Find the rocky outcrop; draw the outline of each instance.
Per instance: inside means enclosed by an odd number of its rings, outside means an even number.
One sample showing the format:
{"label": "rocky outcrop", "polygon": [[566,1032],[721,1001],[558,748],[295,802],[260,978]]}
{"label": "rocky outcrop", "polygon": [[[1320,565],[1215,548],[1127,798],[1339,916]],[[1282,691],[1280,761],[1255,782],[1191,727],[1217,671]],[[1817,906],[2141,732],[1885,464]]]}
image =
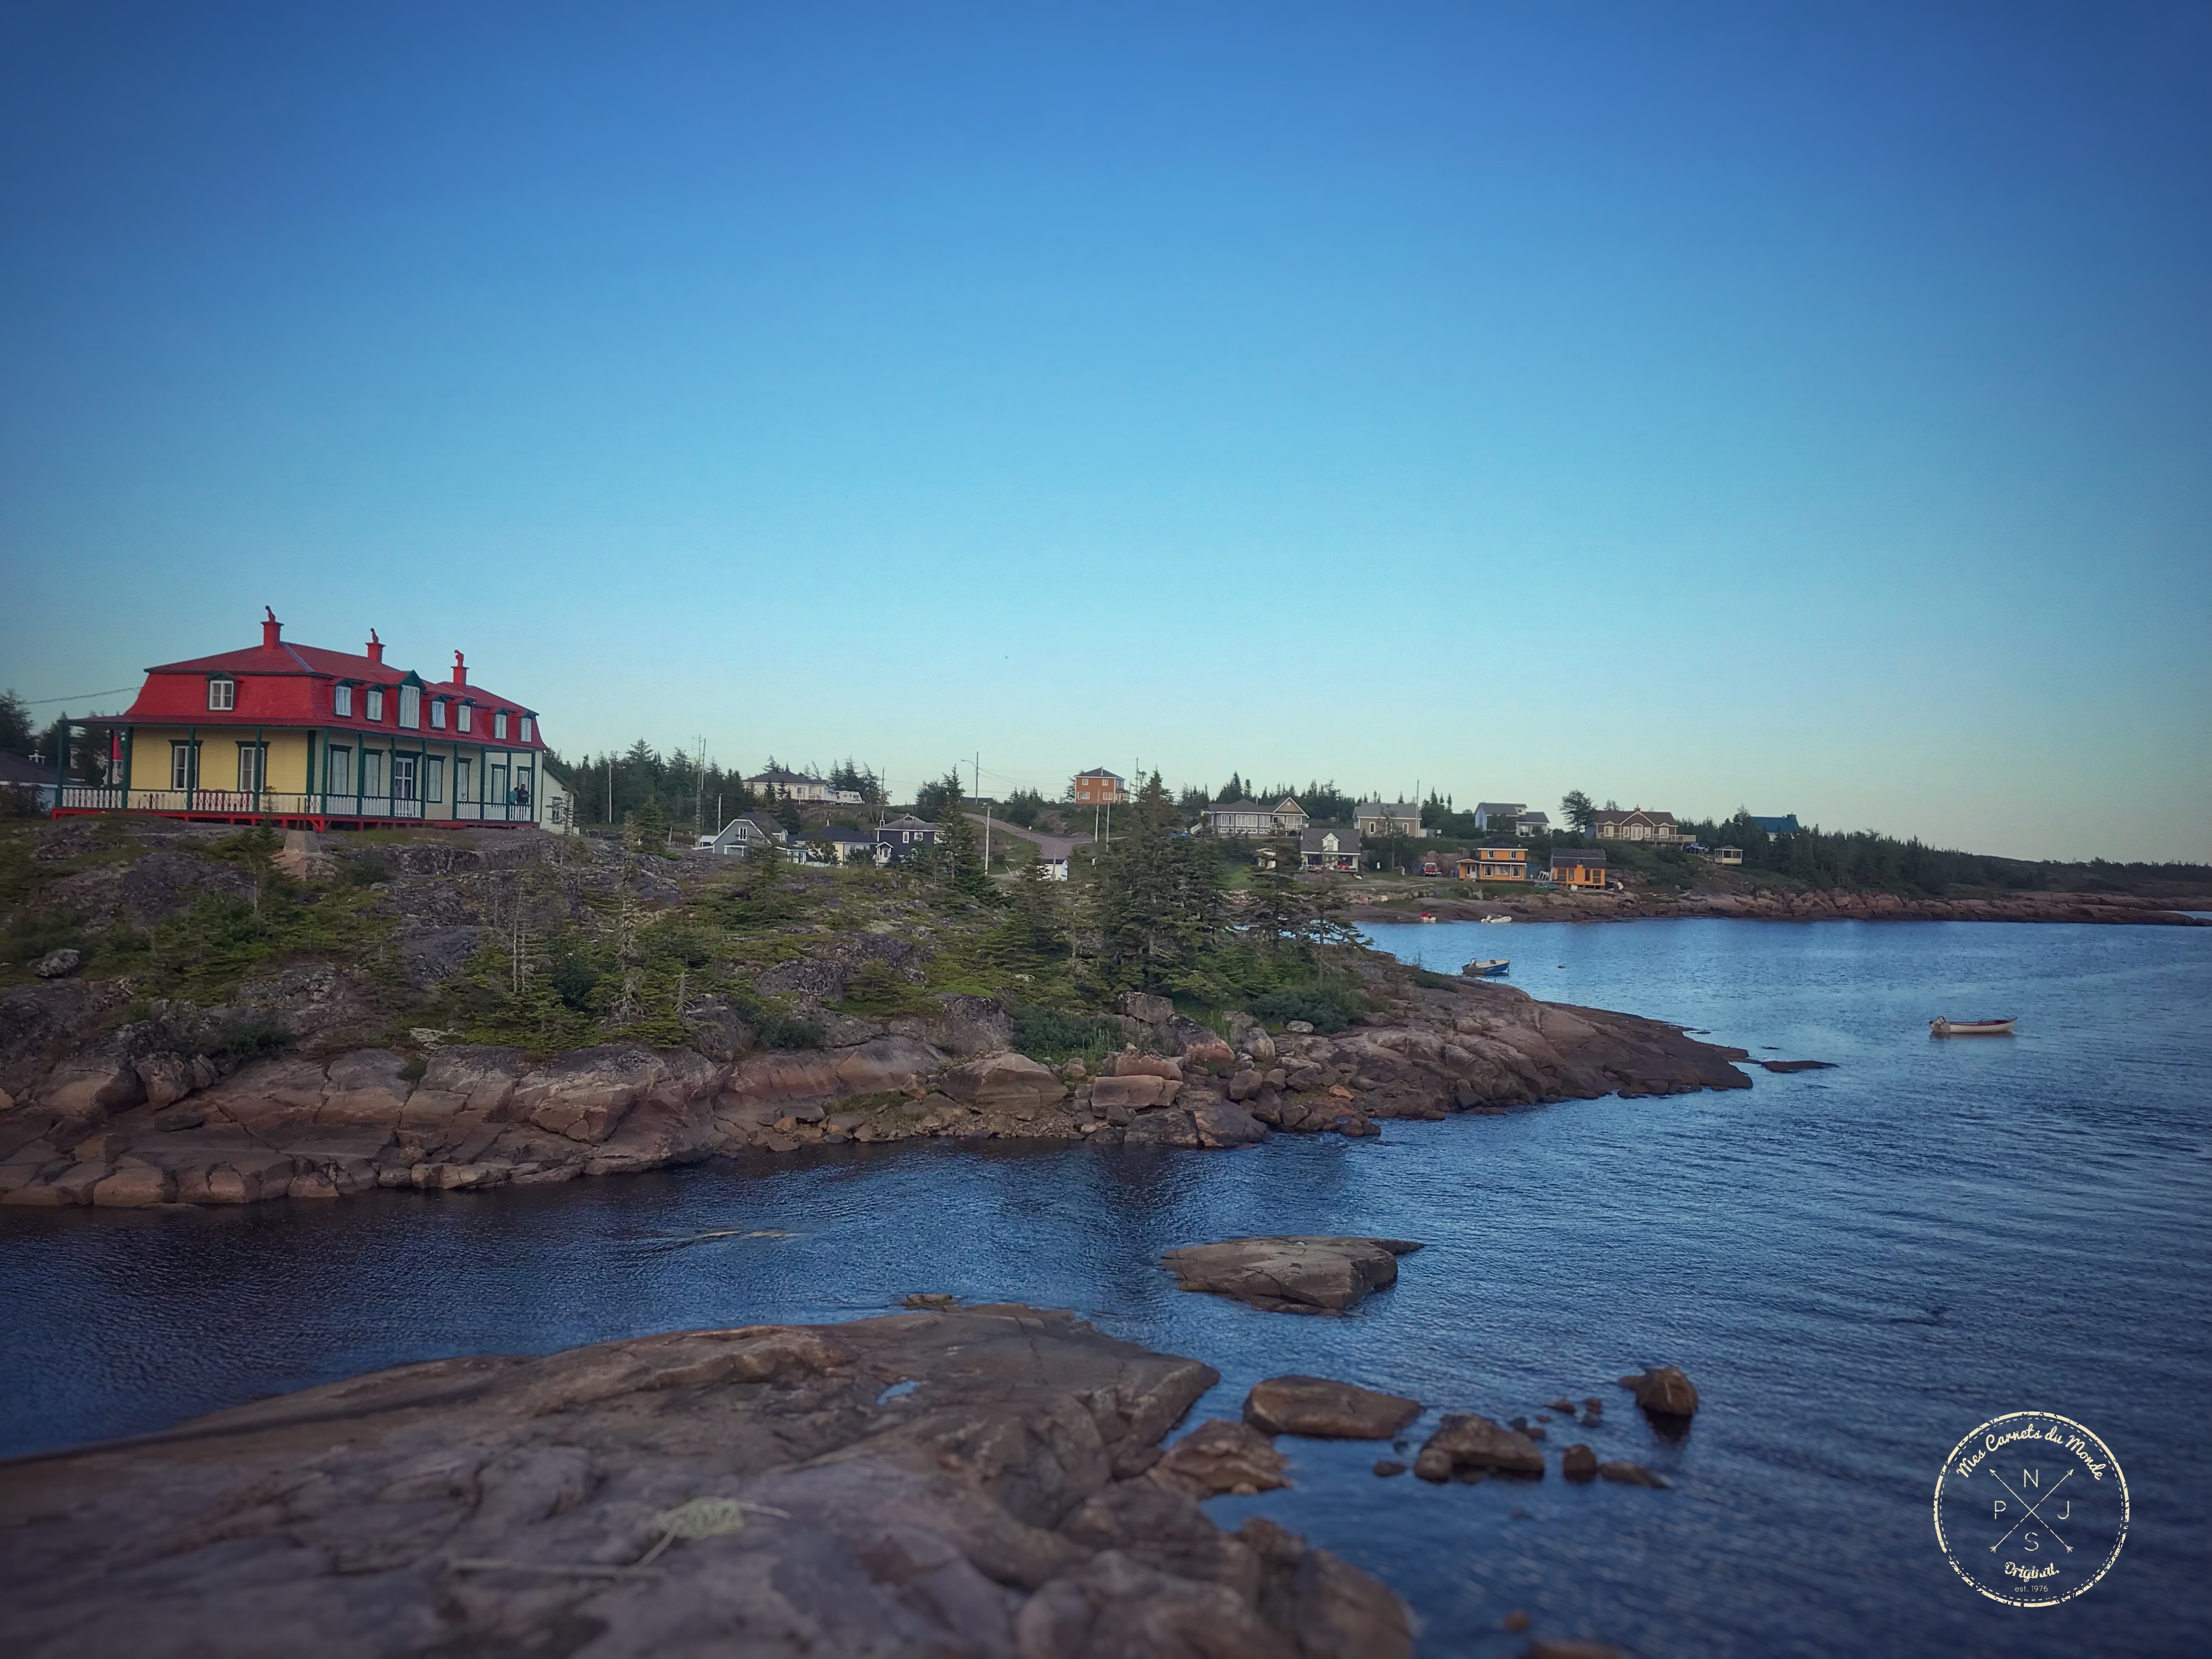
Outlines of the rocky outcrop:
{"label": "rocky outcrop", "polygon": [[1649,1369],[1639,1374],[1620,1377],[1620,1383],[1633,1394],[1640,1407],[1657,1416],[1689,1418],[1698,1411],[1699,1403],[1698,1391],[1685,1373],[1678,1368],[1671,1365]]}
{"label": "rocky outcrop", "polygon": [[1248,1493],[1284,1486],[1287,1458],[1274,1448],[1270,1434],[1248,1424],[1218,1419],[1203,1424],[1173,1446],[1151,1472],[1152,1478],[1200,1498],[1224,1493]]}
{"label": "rocky outcrop", "polygon": [[697,1652],[1015,1656],[1026,1659],[1401,1659],[1413,1647],[1407,1612],[1384,1586],[1261,1517],[1224,1533],[1173,1482],[1147,1475],[1166,1433],[1217,1376],[1206,1366],[1117,1341],[1065,1315],[1010,1306],[894,1316],[840,1327],[756,1327],[641,1338],[536,1358],[483,1357],[411,1365],[261,1402],[139,1440],[18,1463],[0,1473],[0,1646],[27,1659],[86,1653],[332,1652],[380,1656],[582,1651],[607,1658]]}
{"label": "rocky outcrop", "polygon": [[1262,1237],[1186,1247],[1164,1253],[1162,1259],[1182,1290],[1218,1294],[1243,1301],[1261,1310],[1304,1313],[1340,1312],[1355,1305],[1371,1291],[1395,1283],[1398,1256],[1419,1249],[1419,1243],[1401,1240],[1330,1237]]}
{"label": "rocky outcrop", "polygon": [[1420,1402],[1340,1382],[1296,1375],[1264,1380],[1249,1391],[1243,1409],[1243,1421],[1268,1434],[1285,1433],[1302,1437],[1358,1439],[1390,1439],[1421,1413]]}
{"label": "rocky outcrop", "polygon": [[1486,1474],[1492,1472],[1540,1476],[1546,1471],[1543,1455],[1531,1437],[1477,1413],[1447,1414],[1418,1453],[1413,1473],[1425,1481],[1443,1482],[1460,1474]]}

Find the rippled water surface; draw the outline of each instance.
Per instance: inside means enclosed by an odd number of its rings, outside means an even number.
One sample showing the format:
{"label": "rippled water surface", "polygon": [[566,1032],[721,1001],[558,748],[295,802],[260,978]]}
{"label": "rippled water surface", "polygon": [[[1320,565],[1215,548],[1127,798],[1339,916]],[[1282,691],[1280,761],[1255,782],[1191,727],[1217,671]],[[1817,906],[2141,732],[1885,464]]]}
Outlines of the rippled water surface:
{"label": "rippled water surface", "polygon": [[[1249,1510],[1271,1515],[1380,1574],[1414,1604],[1431,1654],[1517,1652],[1496,1622],[1522,1607],[1547,1634],[1603,1637],[1644,1654],[2176,1654],[2212,1651],[2209,1234],[2212,1231],[2212,932],[2155,928],[1695,921],[1376,927],[1379,945],[1435,968],[1506,954],[1515,983],[1540,996],[1678,1020],[1765,1057],[1827,1059],[1838,1070],[1756,1077],[1753,1090],[1387,1127],[1379,1142],[1280,1137],[1244,1153],[866,1149],[481,1195],[377,1194],[335,1205],[113,1213],[0,1212],[0,1448],[16,1452],[159,1428],[207,1410],[398,1362],[479,1351],[538,1352],[666,1328],[864,1316],[918,1289],[1078,1308],[1117,1334],[1208,1360],[1225,1379],[1199,1413],[1232,1415],[1252,1382],[1285,1370],[1317,1371],[1498,1416],[1534,1413],[1556,1395],[1607,1396],[1607,1425],[1571,1437],[1663,1470],[1672,1491],[1497,1481],[1440,1488],[1370,1474],[1376,1445],[1287,1441],[1296,1489],[1212,1505],[1226,1525]],[[1977,1423],[2029,1407],[2075,1417],[2106,1439],[2126,1471],[2134,1521],[2118,1564],[2087,1595],[2055,1610],[2015,1611],[1972,1594],[1935,1548],[1929,1498],[1944,1453]],[[1156,1256],[1185,1242],[1274,1231],[1372,1232],[1425,1240],[1395,1288],[1343,1319],[1275,1316],[1174,1290]],[[1660,1361],[1686,1368],[1705,1406],[1681,1444],[1656,1439],[1613,1379]],[[1931,1042],[1926,1019],[2019,1015],[2013,1040]],[[669,1240],[723,1227],[786,1230],[793,1237],[672,1246]]]}

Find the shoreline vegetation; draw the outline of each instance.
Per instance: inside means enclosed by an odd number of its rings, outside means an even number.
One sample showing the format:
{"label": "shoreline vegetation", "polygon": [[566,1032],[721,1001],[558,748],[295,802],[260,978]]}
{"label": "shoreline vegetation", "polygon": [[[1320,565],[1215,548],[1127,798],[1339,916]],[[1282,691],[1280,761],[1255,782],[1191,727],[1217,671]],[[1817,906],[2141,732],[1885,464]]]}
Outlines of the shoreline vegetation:
{"label": "shoreline vegetation", "polygon": [[1747,1086],[1729,1051],[1635,1016],[1540,1005],[1516,990],[1413,970],[1356,942],[1344,885],[1256,869],[1234,894],[1214,844],[1179,834],[1158,782],[1081,883],[1051,882],[1034,863],[1011,883],[988,878],[956,799],[933,855],[909,867],[793,868],[781,859],[665,854],[649,834],[626,843],[477,830],[284,837],[118,816],[21,826],[0,834],[0,899],[7,904],[0,1000],[0,1204],[113,1207],[336,1197],[378,1187],[447,1190],[545,1182],[809,1146],[979,1139],[1209,1148],[1255,1145],[1273,1132],[1374,1134],[1377,1121],[1601,1096]]}

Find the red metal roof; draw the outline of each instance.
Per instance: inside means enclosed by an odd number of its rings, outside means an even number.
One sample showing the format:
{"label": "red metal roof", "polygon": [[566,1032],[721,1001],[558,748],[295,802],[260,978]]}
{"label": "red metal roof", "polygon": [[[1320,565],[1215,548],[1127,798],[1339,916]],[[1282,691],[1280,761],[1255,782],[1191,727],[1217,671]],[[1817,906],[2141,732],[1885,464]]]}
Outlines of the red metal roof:
{"label": "red metal roof", "polygon": [[[328,727],[335,730],[398,731],[398,697],[387,696],[381,720],[366,719],[367,696],[356,692],[351,716],[336,715],[328,687],[340,680],[393,688],[410,676],[408,668],[361,654],[284,641],[273,617],[264,626],[264,644],[153,666],[131,707],[115,721],[209,726]],[[407,732],[436,740],[494,741],[507,748],[546,748],[532,707],[476,684],[427,681],[417,672],[425,696],[468,697],[488,714],[501,708],[533,717],[532,736],[525,743],[512,729],[504,739],[492,739],[489,726],[464,734],[424,724]],[[219,712],[207,708],[207,678],[225,674],[239,681],[234,709]]]}

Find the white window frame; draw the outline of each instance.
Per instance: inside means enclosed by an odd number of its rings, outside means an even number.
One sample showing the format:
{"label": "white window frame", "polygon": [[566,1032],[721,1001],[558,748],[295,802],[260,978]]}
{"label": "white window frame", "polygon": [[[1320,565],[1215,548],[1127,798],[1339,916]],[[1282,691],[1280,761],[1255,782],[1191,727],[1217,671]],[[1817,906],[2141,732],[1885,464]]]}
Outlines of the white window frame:
{"label": "white window frame", "polygon": [[404,729],[419,729],[421,725],[421,688],[403,684],[398,689],[398,723]]}
{"label": "white window frame", "polygon": [[520,717],[519,726],[519,740],[528,744],[532,739],[532,717],[526,714]]}
{"label": "white window frame", "polygon": [[237,684],[234,678],[222,675],[210,676],[207,683],[207,707],[210,712],[231,712],[235,709]]}
{"label": "white window frame", "polygon": [[395,800],[413,800],[416,799],[418,773],[416,755],[395,751],[391,757],[391,798]]}
{"label": "white window frame", "polygon": [[443,757],[425,755],[422,758],[420,798],[427,802],[443,803],[445,762]]}
{"label": "white window frame", "polygon": [[361,757],[361,794],[365,797],[381,798],[386,793],[385,775],[385,750],[363,748]]}
{"label": "white window frame", "polygon": [[371,722],[380,722],[383,719],[384,690],[377,685],[367,688],[365,702],[365,718]]}
{"label": "white window frame", "polygon": [[333,713],[336,717],[350,718],[353,713],[353,685],[344,683],[339,683],[333,687]]}
{"label": "white window frame", "polygon": [[473,705],[464,700],[458,706],[456,719],[456,728],[458,732],[465,733],[472,732],[472,722]]}
{"label": "white window frame", "polygon": [[171,740],[172,757],[170,788],[174,791],[190,791],[197,787],[199,744],[196,741]]}
{"label": "white window frame", "polygon": [[474,768],[471,759],[456,756],[454,763],[454,800],[457,805],[473,800]]}
{"label": "white window frame", "polygon": [[438,697],[432,699],[430,706],[430,724],[433,729],[444,730],[447,725],[447,698]]}
{"label": "white window frame", "polygon": [[505,740],[507,736],[507,712],[504,709],[495,711],[493,735],[495,740]]}
{"label": "white window frame", "polygon": [[237,791],[241,793],[265,793],[267,789],[266,772],[267,746],[265,743],[238,742]]}

